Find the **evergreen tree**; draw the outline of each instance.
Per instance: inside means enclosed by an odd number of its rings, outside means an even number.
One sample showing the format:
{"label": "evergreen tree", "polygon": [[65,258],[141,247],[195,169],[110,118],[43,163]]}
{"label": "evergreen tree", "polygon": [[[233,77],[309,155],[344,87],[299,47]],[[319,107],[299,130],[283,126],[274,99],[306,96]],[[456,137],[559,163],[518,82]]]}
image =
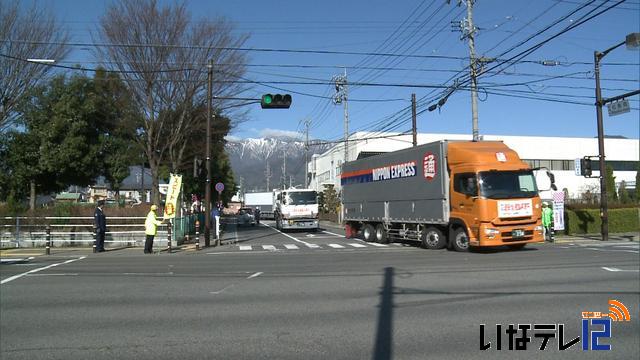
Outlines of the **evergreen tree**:
{"label": "evergreen tree", "polygon": [[630,198],[628,192],[626,188],[626,182],[622,180],[618,189],[619,200],[621,204],[627,204],[630,202]]}

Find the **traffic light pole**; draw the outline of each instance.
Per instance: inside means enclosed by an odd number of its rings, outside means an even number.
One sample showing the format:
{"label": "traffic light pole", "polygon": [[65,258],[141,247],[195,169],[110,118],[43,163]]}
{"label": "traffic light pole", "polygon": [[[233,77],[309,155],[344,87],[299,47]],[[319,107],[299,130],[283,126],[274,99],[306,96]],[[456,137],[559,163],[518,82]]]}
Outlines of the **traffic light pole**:
{"label": "traffic light pole", "polygon": [[[625,40],[602,52],[594,51],[594,68],[596,85],[595,92],[596,102],[595,102],[597,117],[598,145],[599,151],[600,206],[601,226],[601,231],[602,241],[608,241],[608,210],[606,180],[606,170],[604,144],[604,135],[602,107],[606,104],[627,97],[639,94],[640,90],[634,91],[611,98],[605,99],[602,98],[600,82],[600,62],[609,52],[625,44],[629,40]],[[637,41],[636,39],[635,44],[630,46],[637,47]],[[610,190],[615,192],[615,189]],[[637,33],[635,35],[637,39]]]}
{"label": "traffic light pole", "polygon": [[211,153],[210,149],[211,135],[212,100],[213,63],[210,59],[208,66],[208,82],[207,105],[206,137],[206,169],[207,175],[206,175],[205,198],[205,235],[204,233],[205,241],[205,247],[210,247],[211,222],[210,218],[211,206],[211,166],[210,159]]}
{"label": "traffic light pole", "polygon": [[605,155],[604,146],[604,135],[603,124],[602,105],[603,107],[600,84],[600,60],[613,48],[603,53],[596,51],[594,53],[595,75],[596,87],[595,91],[596,101],[597,125],[599,156],[599,162],[600,198],[601,231],[602,241],[608,241],[608,206],[607,202],[606,175]]}

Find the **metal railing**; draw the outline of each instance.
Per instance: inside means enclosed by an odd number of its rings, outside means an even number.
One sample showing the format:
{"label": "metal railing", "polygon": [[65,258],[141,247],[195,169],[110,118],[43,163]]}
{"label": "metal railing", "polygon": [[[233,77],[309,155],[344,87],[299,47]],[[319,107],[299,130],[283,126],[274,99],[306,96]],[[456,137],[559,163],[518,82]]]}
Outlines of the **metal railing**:
{"label": "metal railing", "polygon": [[[53,216],[49,217],[0,217],[0,248],[41,247],[50,248],[54,247],[95,246],[96,234],[93,217],[74,217]],[[126,247],[143,246],[145,239],[145,217],[107,217],[107,230],[105,234],[105,245]],[[168,228],[167,224],[160,225],[154,241],[160,245],[166,244],[168,249],[181,244],[184,238],[196,233],[195,224],[196,214],[185,218],[174,219],[172,229]],[[170,239],[171,229],[174,236]]]}

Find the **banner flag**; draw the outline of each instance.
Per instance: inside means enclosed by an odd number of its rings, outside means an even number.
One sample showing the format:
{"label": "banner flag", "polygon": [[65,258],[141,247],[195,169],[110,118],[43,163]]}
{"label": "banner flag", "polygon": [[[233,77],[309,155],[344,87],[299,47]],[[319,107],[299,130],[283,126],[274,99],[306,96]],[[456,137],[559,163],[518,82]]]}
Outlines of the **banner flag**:
{"label": "banner flag", "polygon": [[182,176],[175,174],[170,174],[170,179],[169,186],[167,192],[164,210],[164,219],[172,219],[176,217],[177,202],[181,187]]}

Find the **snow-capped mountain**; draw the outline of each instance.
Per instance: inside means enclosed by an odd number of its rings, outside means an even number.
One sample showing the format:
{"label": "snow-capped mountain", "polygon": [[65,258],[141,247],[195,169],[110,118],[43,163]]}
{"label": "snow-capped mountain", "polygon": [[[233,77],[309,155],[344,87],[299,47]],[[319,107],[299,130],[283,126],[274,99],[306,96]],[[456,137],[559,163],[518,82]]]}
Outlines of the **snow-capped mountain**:
{"label": "snow-capped mountain", "polygon": [[[286,185],[304,185],[305,149],[304,141],[290,138],[248,138],[246,139],[228,139],[226,148],[237,183],[242,182],[242,187],[245,192],[254,191],[266,191],[281,186],[285,179],[282,168],[286,167]],[[321,153],[327,150],[328,146],[310,146],[309,151],[309,160],[314,153]]]}

